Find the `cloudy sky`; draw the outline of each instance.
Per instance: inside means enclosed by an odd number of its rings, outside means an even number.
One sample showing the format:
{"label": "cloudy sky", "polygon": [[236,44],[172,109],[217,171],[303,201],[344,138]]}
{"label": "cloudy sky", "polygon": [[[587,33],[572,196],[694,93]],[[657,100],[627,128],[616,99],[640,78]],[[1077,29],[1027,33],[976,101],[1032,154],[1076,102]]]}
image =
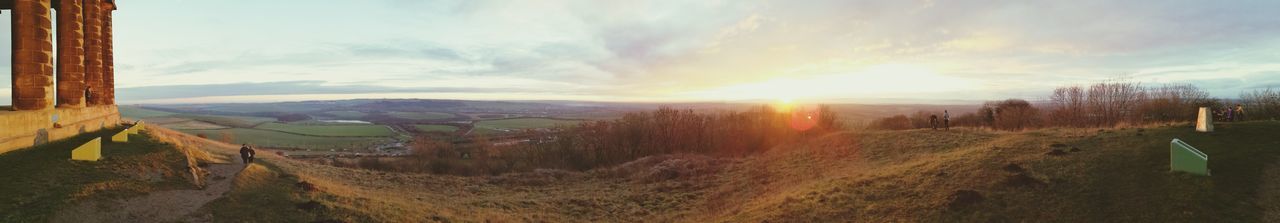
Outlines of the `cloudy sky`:
{"label": "cloudy sky", "polygon": [[[712,101],[791,98],[801,100],[888,98],[923,98],[941,100],[981,100],[1013,97],[1042,98],[1055,86],[1121,79],[1148,84],[1193,83],[1219,97],[1236,98],[1241,91],[1280,84],[1280,1],[799,1],[756,0],[712,1],[493,1],[335,0],[331,1],[163,0],[123,0],[114,15],[118,97],[122,103],[265,101],[360,98],[552,99],[619,101]],[[9,70],[8,54],[0,56],[0,69]],[[0,26],[9,26],[9,12],[2,12]],[[8,104],[8,89],[1,91],[0,104]],[[0,87],[8,87],[8,78],[1,79]]]}

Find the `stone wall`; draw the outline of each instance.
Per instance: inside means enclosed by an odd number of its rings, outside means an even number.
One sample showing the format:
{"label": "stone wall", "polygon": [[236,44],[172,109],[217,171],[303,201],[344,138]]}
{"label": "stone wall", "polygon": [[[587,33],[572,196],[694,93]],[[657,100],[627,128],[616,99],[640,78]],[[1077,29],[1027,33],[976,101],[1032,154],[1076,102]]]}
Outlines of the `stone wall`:
{"label": "stone wall", "polygon": [[121,124],[118,108],[114,105],[78,108],[61,108],[32,111],[0,111],[0,125],[6,128],[0,128],[0,153],[8,152],[74,136],[79,134],[117,126]]}
{"label": "stone wall", "polygon": [[[114,80],[112,43],[111,14],[116,9],[114,0],[0,0],[0,9],[8,10],[12,18],[11,32],[12,38],[12,111],[0,111],[0,153],[33,146],[120,124],[120,116],[114,101]],[[54,18],[52,11],[56,12],[59,51],[56,60],[53,54]],[[54,66],[59,67],[59,72],[55,78]],[[58,84],[54,90],[55,80]]]}

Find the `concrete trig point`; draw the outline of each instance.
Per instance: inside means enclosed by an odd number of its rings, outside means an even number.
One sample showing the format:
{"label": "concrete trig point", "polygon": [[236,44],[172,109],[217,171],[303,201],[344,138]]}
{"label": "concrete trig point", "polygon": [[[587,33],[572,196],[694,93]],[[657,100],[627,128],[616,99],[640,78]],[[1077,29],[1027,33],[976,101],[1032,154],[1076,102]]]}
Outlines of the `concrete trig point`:
{"label": "concrete trig point", "polygon": [[[11,14],[12,56],[12,107],[0,112],[0,153],[41,144],[74,136],[82,133],[118,125],[119,115],[114,100],[114,77],[112,27],[112,13],[116,8],[115,0],[0,0],[0,8]],[[54,57],[53,21],[57,21],[56,40],[58,51]],[[52,15],[51,10],[56,11],[56,18]],[[55,65],[58,71],[55,77]]]}
{"label": "concrete trig point", "polygon": [[1211,111],[1208,107],[1200,107],[1196,123],[1196,131],[1201,132],[1210,132],[1214,131],[1213,124],[1213,119]]}

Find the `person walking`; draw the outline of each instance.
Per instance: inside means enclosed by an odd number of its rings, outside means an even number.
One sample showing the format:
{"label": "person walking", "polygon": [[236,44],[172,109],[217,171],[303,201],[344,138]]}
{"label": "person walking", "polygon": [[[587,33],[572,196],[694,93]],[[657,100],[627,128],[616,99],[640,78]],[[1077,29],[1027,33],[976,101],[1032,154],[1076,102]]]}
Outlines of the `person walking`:
{"label": "person walking", "polygon": [[944,110],[943,122],[945,131],[946,130],[949,130],[949,114],[948,110]]}
{"label": "person walking", "polygon": [[930,125],[932,128],[932,130],[937,130],[938,124],[938,119],[937,115],[931,115],[930,118]]}
{"label": "person walking", "polygon": [[256,152],[246,144],[242,144],[242,147],[239,152],[241,156],[244,163],[247,164],[252,163],[255,156],[256,156]]}

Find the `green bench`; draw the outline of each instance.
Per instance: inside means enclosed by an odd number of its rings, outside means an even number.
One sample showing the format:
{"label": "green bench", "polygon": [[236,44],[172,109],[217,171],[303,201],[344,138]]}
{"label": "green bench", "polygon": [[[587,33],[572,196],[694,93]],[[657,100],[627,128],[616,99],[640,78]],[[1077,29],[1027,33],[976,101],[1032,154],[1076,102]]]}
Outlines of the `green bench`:
{"label": "green bench", "polygon": [[1176,138],[1171,141],[1170,150],[1170,165],[1171,171],[1176,171],[1185,172],[1198,175],[1209,176],[1210,172],[1207,165],[1209,156],[1181,140]]}

